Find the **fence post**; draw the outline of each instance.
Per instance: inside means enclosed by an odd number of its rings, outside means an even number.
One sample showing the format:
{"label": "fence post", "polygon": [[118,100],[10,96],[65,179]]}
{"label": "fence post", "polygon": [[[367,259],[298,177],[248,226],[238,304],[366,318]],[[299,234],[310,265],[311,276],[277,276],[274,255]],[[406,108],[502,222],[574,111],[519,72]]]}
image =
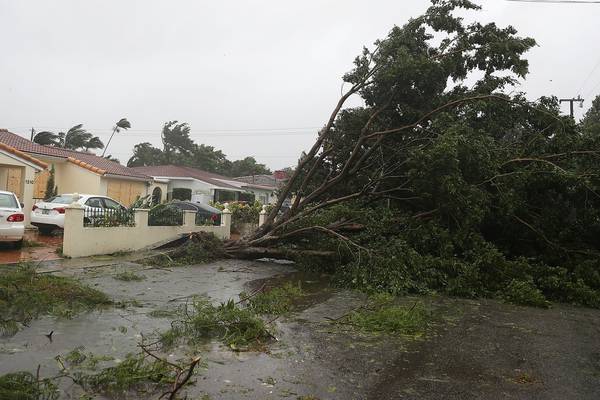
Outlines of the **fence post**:
{"label": "fence post", "polygon": [[184,215],[183,225],[187,227],[194,227],[196,224],[196,211],[192,210],[183,210],[183,217]]}
{"label": "fence post", "polygon": [[226,227],[225,238],[229,240],[231,233],[232,213],[228,208],[228,203],[224,203],[225,208],[222,211],[221,222],[221,226]]}
{"label": "fence post", "polygon": [[134,216],[135,226],[139,228],[143,228],[148,227],[148,223],[149,209],[134,209]]}
{"label": "fence post", "polygon": [[266,210],[267,206],[263,204],[262,209],[259,214],[259,220],[258,225],[259,227],[263,225],[265,223],[267,216],[267,212]]}
{"label": "fence post", "polygon": [[82,235],[84,227],[84,209],[79,203],[73,203],[65,207],[65,216],[63,238],[63,255],[70,257],[78,257],[77,249],[79,248],[78,244],[80,240],[85,240],[85,237]]}

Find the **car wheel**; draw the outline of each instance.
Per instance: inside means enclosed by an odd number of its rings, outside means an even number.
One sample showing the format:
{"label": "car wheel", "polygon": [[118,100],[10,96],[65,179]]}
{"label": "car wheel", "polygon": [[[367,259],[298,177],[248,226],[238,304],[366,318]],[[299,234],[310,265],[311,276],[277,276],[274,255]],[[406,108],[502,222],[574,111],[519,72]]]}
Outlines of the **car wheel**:
{"label": "car wheel", "polygon": [[50,227],[38,227],[40,234],[46,236],[50,236],[54,230],[54,228]]}
{"label": "car wheel", "polygon": [[22,239],[18,241],[13,243],[14,250],[15,249],[21,249],[23,245],[23,239]]}

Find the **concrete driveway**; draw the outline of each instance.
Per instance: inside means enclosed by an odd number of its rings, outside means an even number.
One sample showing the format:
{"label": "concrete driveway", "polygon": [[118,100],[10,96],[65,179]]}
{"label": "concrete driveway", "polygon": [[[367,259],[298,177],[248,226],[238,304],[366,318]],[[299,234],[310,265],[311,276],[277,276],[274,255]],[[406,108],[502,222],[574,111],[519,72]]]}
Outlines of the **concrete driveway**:
{"label": "concrete driveway", "polygon": [[62,246],[63,239],[62,234],[50,236],[45,236],[41,235],[35,230],[27,230],[25,235],[23,248],[17,250],[13,248],[12,244],[8,243],[0,243],[0,264],[5,264],[16,263],[24,261],[35,261],[33,262],[55,260],[62,258],[56,251]]}

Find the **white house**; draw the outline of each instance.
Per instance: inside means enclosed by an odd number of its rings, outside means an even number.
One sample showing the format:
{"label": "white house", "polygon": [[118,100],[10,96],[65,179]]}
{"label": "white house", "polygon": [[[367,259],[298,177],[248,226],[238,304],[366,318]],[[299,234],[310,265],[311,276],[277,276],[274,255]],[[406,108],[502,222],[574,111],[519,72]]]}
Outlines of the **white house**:
{"label": "white house", "polygon": [[167,199],[186,197],[195,202],[207,204],[212,201],[224,202],[231,201],[251,201],[255,199],[264,204],[273,203],[276,199],[275,194],[276,186],[259,185],[237,181],[231,178],[190,167],[171,165],[164,165],[160,166],[148,166],[131,168],[140,173],[154,178],[155,190],[166,191]]}

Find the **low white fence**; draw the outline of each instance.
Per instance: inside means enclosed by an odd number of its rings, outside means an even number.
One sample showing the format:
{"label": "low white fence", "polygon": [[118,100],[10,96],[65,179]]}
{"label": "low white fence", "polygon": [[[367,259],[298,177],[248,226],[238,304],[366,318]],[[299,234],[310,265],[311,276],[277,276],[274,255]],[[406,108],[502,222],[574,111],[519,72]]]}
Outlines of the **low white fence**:
{"label": "low white fence", "polygon": [[63,255],[70,257],[82,257],[96,255],[109,254],[121,251],[133,251],[158,246],[192,232],[212,232],[218,237],[224,239],[230,239],[231,213],[228,209],[223,210],[221,221],[221,226],[212,226],[196,225],[195,211],[184,211],[184,218],[183,225],[173,226],[148,226],[148,219],[149,209],[134,209],[135,226],[95,227],[84,227],[84,209],[76,205],[71,205],[65,209],[65,218],[63,248]]}

